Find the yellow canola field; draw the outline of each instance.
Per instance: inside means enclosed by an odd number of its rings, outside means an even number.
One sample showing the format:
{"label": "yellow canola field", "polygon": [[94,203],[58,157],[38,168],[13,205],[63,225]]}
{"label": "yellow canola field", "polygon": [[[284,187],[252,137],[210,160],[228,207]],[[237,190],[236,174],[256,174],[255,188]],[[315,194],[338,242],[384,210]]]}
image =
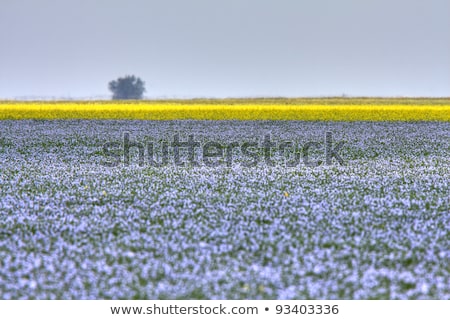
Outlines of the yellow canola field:
{"label": "yellow canola field", "polygon": [[182,120],[186,119],[207,120],[292,120],[317,121],[450,121],[450,105],[434,104],[307,104],[283,104],[271,103],[267,104],[237,103],[230,104],[196,103],[162,103],[146,101],[122,102],[104,101],[88,102],[84,101],[56,102],[11,102],[5,101],[0,103],[0,120],[23,119],[126,119],[149,120]]}

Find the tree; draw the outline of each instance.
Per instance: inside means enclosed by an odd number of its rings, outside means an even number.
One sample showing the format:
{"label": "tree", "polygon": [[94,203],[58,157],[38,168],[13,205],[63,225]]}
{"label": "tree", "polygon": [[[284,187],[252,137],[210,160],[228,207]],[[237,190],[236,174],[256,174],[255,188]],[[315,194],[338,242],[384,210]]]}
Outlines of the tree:
{"label": "tree", "polygon": [[113,100],[143,99],[143,94],[146,90],[145,88],[145,84],[140,78],[133,75],[129,76],[121,77],[116,80],[109,82],[109,89],[113,94]]}

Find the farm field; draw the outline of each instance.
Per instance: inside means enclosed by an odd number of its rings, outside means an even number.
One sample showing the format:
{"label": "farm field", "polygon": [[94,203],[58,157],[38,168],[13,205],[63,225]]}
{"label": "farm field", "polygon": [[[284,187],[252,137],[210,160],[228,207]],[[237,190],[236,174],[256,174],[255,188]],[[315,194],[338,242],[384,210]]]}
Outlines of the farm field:
{"label": "farm field", "polygon": [[[411,120],[408,115],[425,121],[374,121],[387,116],[382,112],[365,122],[347,111],[348,121],[228,121],[196,120],[150,121],[125,120],[11,120],[13,114],[22,119],[38,114],[34,103],[22,113],[14,113],[11,102],[0,103],[0,120],[0,299],[343,299],[450,299],[450,232],[449,197],[450,161],[448,100],[433,103],[424,102],[426,113],[399,112],[394,120]],[[273,163],[267,164],[261,151],[256,151],[259,161],[252,167],[244,166],[249,157],[237,152],[231,166],[221,162],[217,167],[167,164],[160,167],[138,162],[138,147],[131,151],[129,165],[121,161],[114,166],[107,166],[112,157],[103,150],[104,143],[114,142],[121,143],[125,132],[133,142],[147,146],[152,142],[172,141],[176,132],[184,142],[190,134],[203,144],[212,141],[224,145],[233,142],[262,141],[267,134],[277,146],[285,141],[293,141],[300,146],[312,141],[321,144],[310,156],[321,161],[310,167],[301,161],[294,166],[287,166],[285,158],[274,149]],[[339,151],[343,164],[334,159],[328,165],[323,158],[324,141],[327,131],[332,134],[333,144],[344,143]],[[378,100],[372,105],[396,108],[397,102],[381,104]],[[59,112],[47,114],[49,118],[61,116]]]}
{"label": "farm field", "polygon": [[0,101],[0,120],[37,119],[123,119],[146,120],[181,120],[185,119],[198,120],[290,120],[313,121],[450,121],[450,99],[439,98],[429,99],[407,99],[353,98],[349,99],[339,98],[304,99],[267,99],[213,99],[134,101],[86,101],[26,102]]}

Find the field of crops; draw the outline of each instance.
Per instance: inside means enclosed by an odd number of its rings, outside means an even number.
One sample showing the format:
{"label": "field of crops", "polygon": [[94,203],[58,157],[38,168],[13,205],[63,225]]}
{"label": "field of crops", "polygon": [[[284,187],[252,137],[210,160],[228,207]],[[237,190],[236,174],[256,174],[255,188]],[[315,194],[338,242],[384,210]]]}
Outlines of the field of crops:
{"label": "field of crops", "polygon": [[[396,104],[383,106],[397,111],[380,116],[417,117],[440,121],[402,122],[356,121],[366,113],[347,113],[347,121],[191,121],[83,120],[0,120],[0,299],[46,298],[77,299],[113,298],[124,299],[193,298],[204,299],[311,299],[450,299],[450,233],[449,198],[450,162],[448,101],[418,108],[413,113],[403,112]],[[327,132],[332,133],[333,145],[343,142],[339,154],[345,162],[341,165],[335,157],[329,165],[322,160],[310,167],[301,161],[294,166],[287,166],[284,158],[274,150],[272,162],[267,163],[261,150],[255,150],[259,160],[253,167],[243,166],[249,155],[237,153],[231,165],[220,162],[218,166],[190,165],[186,149],[181,152],[187,165],[168,164],[160,166],[139,163],[137,142],[145,146],[173,140],[176,132],[185,142],[191,134],[202,144],[213,141],[217,144],[261,142],[268,134],[276,145],[288,140],[301,147],[310,142],[318,143],[310,159],[324,159],[324,138]],[[70,112],[56,104],[17,104],[9,102],[0,104],[0,118],[54,117],[92,115],[91,105],[85,103]],[[129,165],[120,161],[116,166],[106,166],[115,153],[105,153],[104,143],[122,143],[125,132],[134,144]],[[122,104],[94,104],[106,113],[94,113],[96,118],[107,113],[123,116]],[[150,112],[144,103],[140,112],[130,114],[130,118],[153,118],[155,113]],[[306,117],[303,113],[281,111],[281,118]],[[326,119],[337,119],[346,113],[333,108]],[[303,149],[294,149],[292,155],[299,155]],[[199,158],[203,155],[198,149],[194,156]],[[316,109],[308,109],[315,118]],[[53,105],[52,111],[42,112]],[[271,102],[259,106],[273,106]]]}
{"label": "field of crops", "polygon": [[293,120],[318,121],[450,121],[450,99],[349,99],[329,98],[327,99],[236,99],[210,100],[206,99],[169,101],[141,101],[117,102],[107,101],[87,102],[77,101],[55,102],[22,102],[6,101],[0,102],[0,119],[113,119],[160,120],[180,120],[184,119],[207,120]]}

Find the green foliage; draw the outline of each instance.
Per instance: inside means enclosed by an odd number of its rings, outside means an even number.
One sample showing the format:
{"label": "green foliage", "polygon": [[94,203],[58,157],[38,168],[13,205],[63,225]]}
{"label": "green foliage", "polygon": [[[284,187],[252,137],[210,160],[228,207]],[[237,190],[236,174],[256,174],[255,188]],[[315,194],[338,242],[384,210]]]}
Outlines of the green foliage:
{"label": "green foliage", "polygon": [[113,100],[138,100],[143,98],[143,94],[146,90],[145,87],[145,83],[138,77],[132,76],[127,76],[119,78],[110,82],[108,86],[110,91],[113,93]]}

